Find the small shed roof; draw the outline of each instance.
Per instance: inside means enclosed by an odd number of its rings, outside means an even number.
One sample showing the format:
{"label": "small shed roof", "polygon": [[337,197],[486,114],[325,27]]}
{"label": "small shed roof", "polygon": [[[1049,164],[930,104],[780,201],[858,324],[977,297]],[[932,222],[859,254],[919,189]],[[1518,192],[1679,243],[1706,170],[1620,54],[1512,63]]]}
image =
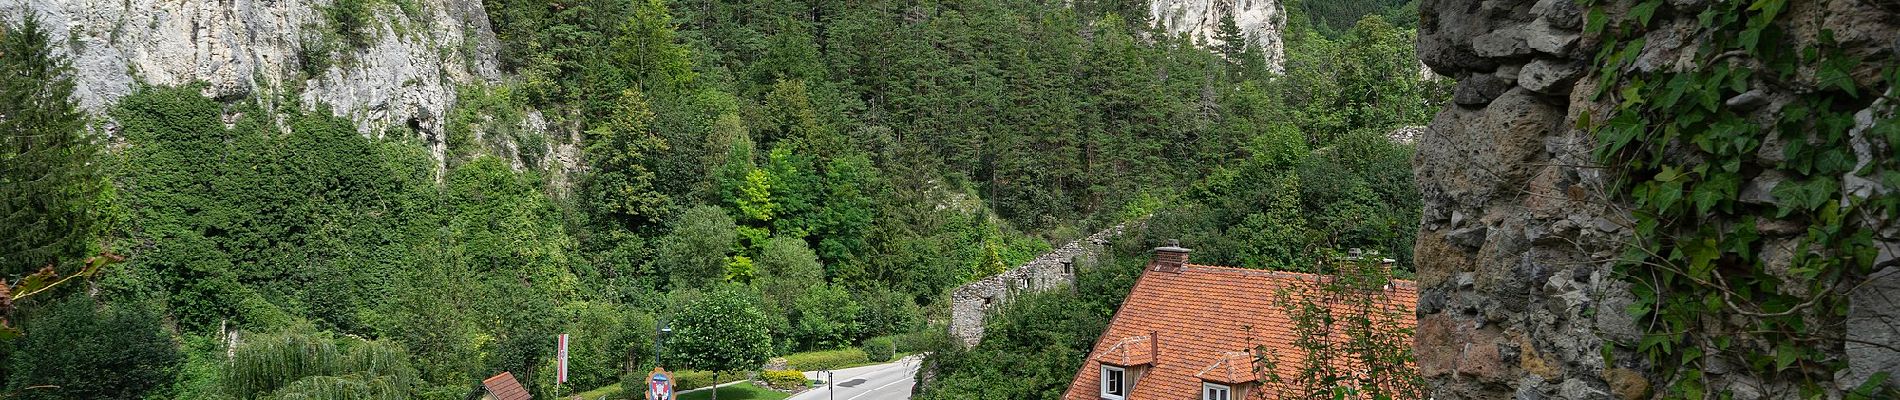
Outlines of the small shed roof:
{"label": "small shed roof", "polygon": [[487,379],[485,379],[482,383],[488,394],[497,400],[530,400],[532,397],[528,392],[510,372],[503,372]]}

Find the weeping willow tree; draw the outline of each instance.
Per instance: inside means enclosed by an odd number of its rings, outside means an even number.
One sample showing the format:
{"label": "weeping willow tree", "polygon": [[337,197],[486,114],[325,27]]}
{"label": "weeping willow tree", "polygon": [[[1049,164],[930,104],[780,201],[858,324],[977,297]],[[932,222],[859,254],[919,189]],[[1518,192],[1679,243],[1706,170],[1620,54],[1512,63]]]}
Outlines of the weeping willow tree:
{"label": "weeping willow tree", "polygon": [[240,399],[328,400],[361,400],[406,399],[411,397],[418,373],[408,363],[408,356],[403,349],[387,342],[340,339],[304,333],[281,333],[250,336],[236,348],[224,370],[223,382],[226,393]]}

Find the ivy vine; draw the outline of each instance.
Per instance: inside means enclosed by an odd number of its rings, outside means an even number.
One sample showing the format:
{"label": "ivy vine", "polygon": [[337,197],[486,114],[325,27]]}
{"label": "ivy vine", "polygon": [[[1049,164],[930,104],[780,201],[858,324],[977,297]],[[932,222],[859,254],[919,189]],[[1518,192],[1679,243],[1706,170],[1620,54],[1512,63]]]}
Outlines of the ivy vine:
{"label": "ivy vine", "polygon": [[[1618,261],[1617,272],[1631,285],[1638,302],[1629,309],[1646,331],[1640,342],[1616,344],[1633,350],[1663,374],[1658,396],[1669,398],[1723,397],[1704,374],[1712,357],[1773,382],[1801,382],[1802,398],[1823,397],[1846,362],[1826,346],[1840,346],[1849,296],[1874,270],[1879,251],[1875,235],[1891,221],[1900,220],[1900,196],[1853,182],[1871,182],[1900,189],[1900,130],[1889,111],[1857,136],[1855,114],[1890,96],[1890,85],[1900,80],[1900,70],[1890,58],[1870,60],[1851,54],[1828,30],[1806,39],[1790,29],[1789,0],[1716,1],[1691,9],[1674,8],[1664,0],[1587,0],[1585,35],[1600,39],[1592,74],[1598,84],[1591,100],[1608,105],[1607,115],[1582,115],[1578,123],[1597,138],[1596,159],[1613,173],[1615,190],[1631,208],[1635,232]],[[1647,32],[1677,18],[1694,18],[1695,65],[1680,69],[1643,61]],[[1802,227],[1785,270],[1772,270],[1763,255],[1770,244],[1761,229],[1768,224]],[[1763,173],[1786,177],[1768,191],[1773,201],[1743,201],[1743,190]],[[1876,392],[1885,376],[1877,376],[1846,395],[1850,398],[1893,396],[1893,391]]]}

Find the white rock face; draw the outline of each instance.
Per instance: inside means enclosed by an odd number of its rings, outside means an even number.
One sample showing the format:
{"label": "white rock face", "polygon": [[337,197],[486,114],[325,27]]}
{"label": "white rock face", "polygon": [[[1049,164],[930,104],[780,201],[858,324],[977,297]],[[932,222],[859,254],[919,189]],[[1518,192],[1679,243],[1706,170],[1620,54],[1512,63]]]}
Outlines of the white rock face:
{"label": "white rock face", "polygon": [[1284,44],[1281,33],[1286,25],[1285,14],[1278,0],[1153,0],[1150,4],[1150,14],[1156,22],[1175,34],[1185,34],[1202,41],[1209,46],[1218,46],[1225,43],[1218,38],[1217,32],[1222,16],[1232,15],[1237,27],[1262,49],[1270,69],[1281,73],[1284,59]]}
{"label": "white rock face", "polygon": [[456,85],[497,80],[496,43],[479,0],[415,0],[410,16],[392,2],[376,2],[369,47],[343,48],[330,56],[331,67],[306,81],[298,55],[304,38],[330,30],[322,10],[332,1],[238,0],[0,0],[0,18],[15,24],[29,12],[37,16],[54,42],[56,52],[66,55],[74,67],[77,100],[86,111],[99,113],[137,88],[138,82],[154,85],[179,85],[206,82],[205,96],[228,100],[248,95],[268,101],[288,88],[302,86],[301,103],[308,109],[327,103],[335,114],[355,121],[360,132],[378,136],[391,127],[414,126],[439,160],[444,152],[442,118],[454,101]]}

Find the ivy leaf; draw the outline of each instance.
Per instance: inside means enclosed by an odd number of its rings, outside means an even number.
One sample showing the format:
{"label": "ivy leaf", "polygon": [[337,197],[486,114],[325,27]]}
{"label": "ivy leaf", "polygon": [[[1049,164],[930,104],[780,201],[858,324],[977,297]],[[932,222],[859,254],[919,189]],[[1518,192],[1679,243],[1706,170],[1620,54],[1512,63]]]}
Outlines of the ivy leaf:
{"label": "ivy leaf", "polygon": [[1664,182],[1652,195],[1653,197],[1651,203],[1660,213],[1667,214],[1683,196],[1683,183],[1679,181]]}
{"label": "ivy leaf", "polygon": [[1681,171],[1673,166],[1664,166],[1660,172],[1653,179],[1660,182],[1670,182],[1678,180],[1681,176]]}
{"label": "ivy leaf", "polygon": [[1777,371],[1785,370],[1800,358],[1800,354],[1798,349],[1787,342],[1777,344],[1775,352],[1775,363]]}
{"label": "ivy leaf", "polygon": [[1631,8],[1628,15],[1632,18],[1638,21],[1641,26],[1648,27],[1655,11],[1661,6],[1662,0],[1652,0],[1639,4]]}
{"label": "ivy leaf", "polygon": [[1857,57],[1829,57],[1826,61],[1822,62],[1816,74],[1820,87],[1836,86],[1851,96],[1858,97],[1858,88],[1851,75],[1851,70],[1855,65],[1859,65],[1862,61]]}
{"label": "ivy leaf", "polygon": [[1712,237],[1689,241],[1683,247],[1689,259],[1689,276],[1705,281],[1709,280],[1714,266],[1713,260],[1717,259],[1721,253]]}
{"label": "ivy leaf", "polygon": [[1735,224],[1733,229],[1729,234],[1729,239],[1724,241],[1729,245],[1725,250],[1740,255],[1746,261],[1752,261],[1755,253],[1750,251],[1752,244],[1759,240],[1758,221],[1754,216],[1746,216],[1741,224]]}
{"label": "ivy leaf", "polygon": [[1757,0],[1749,7],[1748,11],[1760,11],[1758,17],[1767,21],[1771,21],[1776,18],[1781,11],[1785,8],[1786,0]]}
{"label": "ivy leaf", "polygon": [[1759,42],[1762,32],[1762,28],[1758,27],[1752,27],[1745,30],[1738,35],[1738,41],[1748,53],[1756,53]]}
{"label": "ivy leaf", "polygon": [[1836,147],[1820,151],[1815,161],[1815,169],[1817,174],[1831,175],[1846,172],[1852,169],[1855,162],[1854,158],[1849,154],[1849,149]]}
{"label": "ivy leaf", "polygon": [[1695,187],[1690,195],[1691,201],[1697,210],[1697,215],[1707,215],[1710,209],[1724,201],[1733,199],[1738,191],[1740,182],[1739,177],[1734,174],[1717,174]]}
{"label": "ivy leaf", "polygon": [[1592,6],[1585,18],[1586,22],[1585,33],[1591,35],[1598,35],[1603,32],[1609,21],[1609,19],[1602,6]]}
{"label": "ivy leaf", "polygon": [[1792,181],[1784,181],[1776,185],[1771,191],[1774,198],[1781,202],[1782,210],[1778,217],[1786,216],[1790,210],[1812,211],[1829,201],[1839,186],[1832,178],[1824,176],[1810,180],[1800,182]]}

